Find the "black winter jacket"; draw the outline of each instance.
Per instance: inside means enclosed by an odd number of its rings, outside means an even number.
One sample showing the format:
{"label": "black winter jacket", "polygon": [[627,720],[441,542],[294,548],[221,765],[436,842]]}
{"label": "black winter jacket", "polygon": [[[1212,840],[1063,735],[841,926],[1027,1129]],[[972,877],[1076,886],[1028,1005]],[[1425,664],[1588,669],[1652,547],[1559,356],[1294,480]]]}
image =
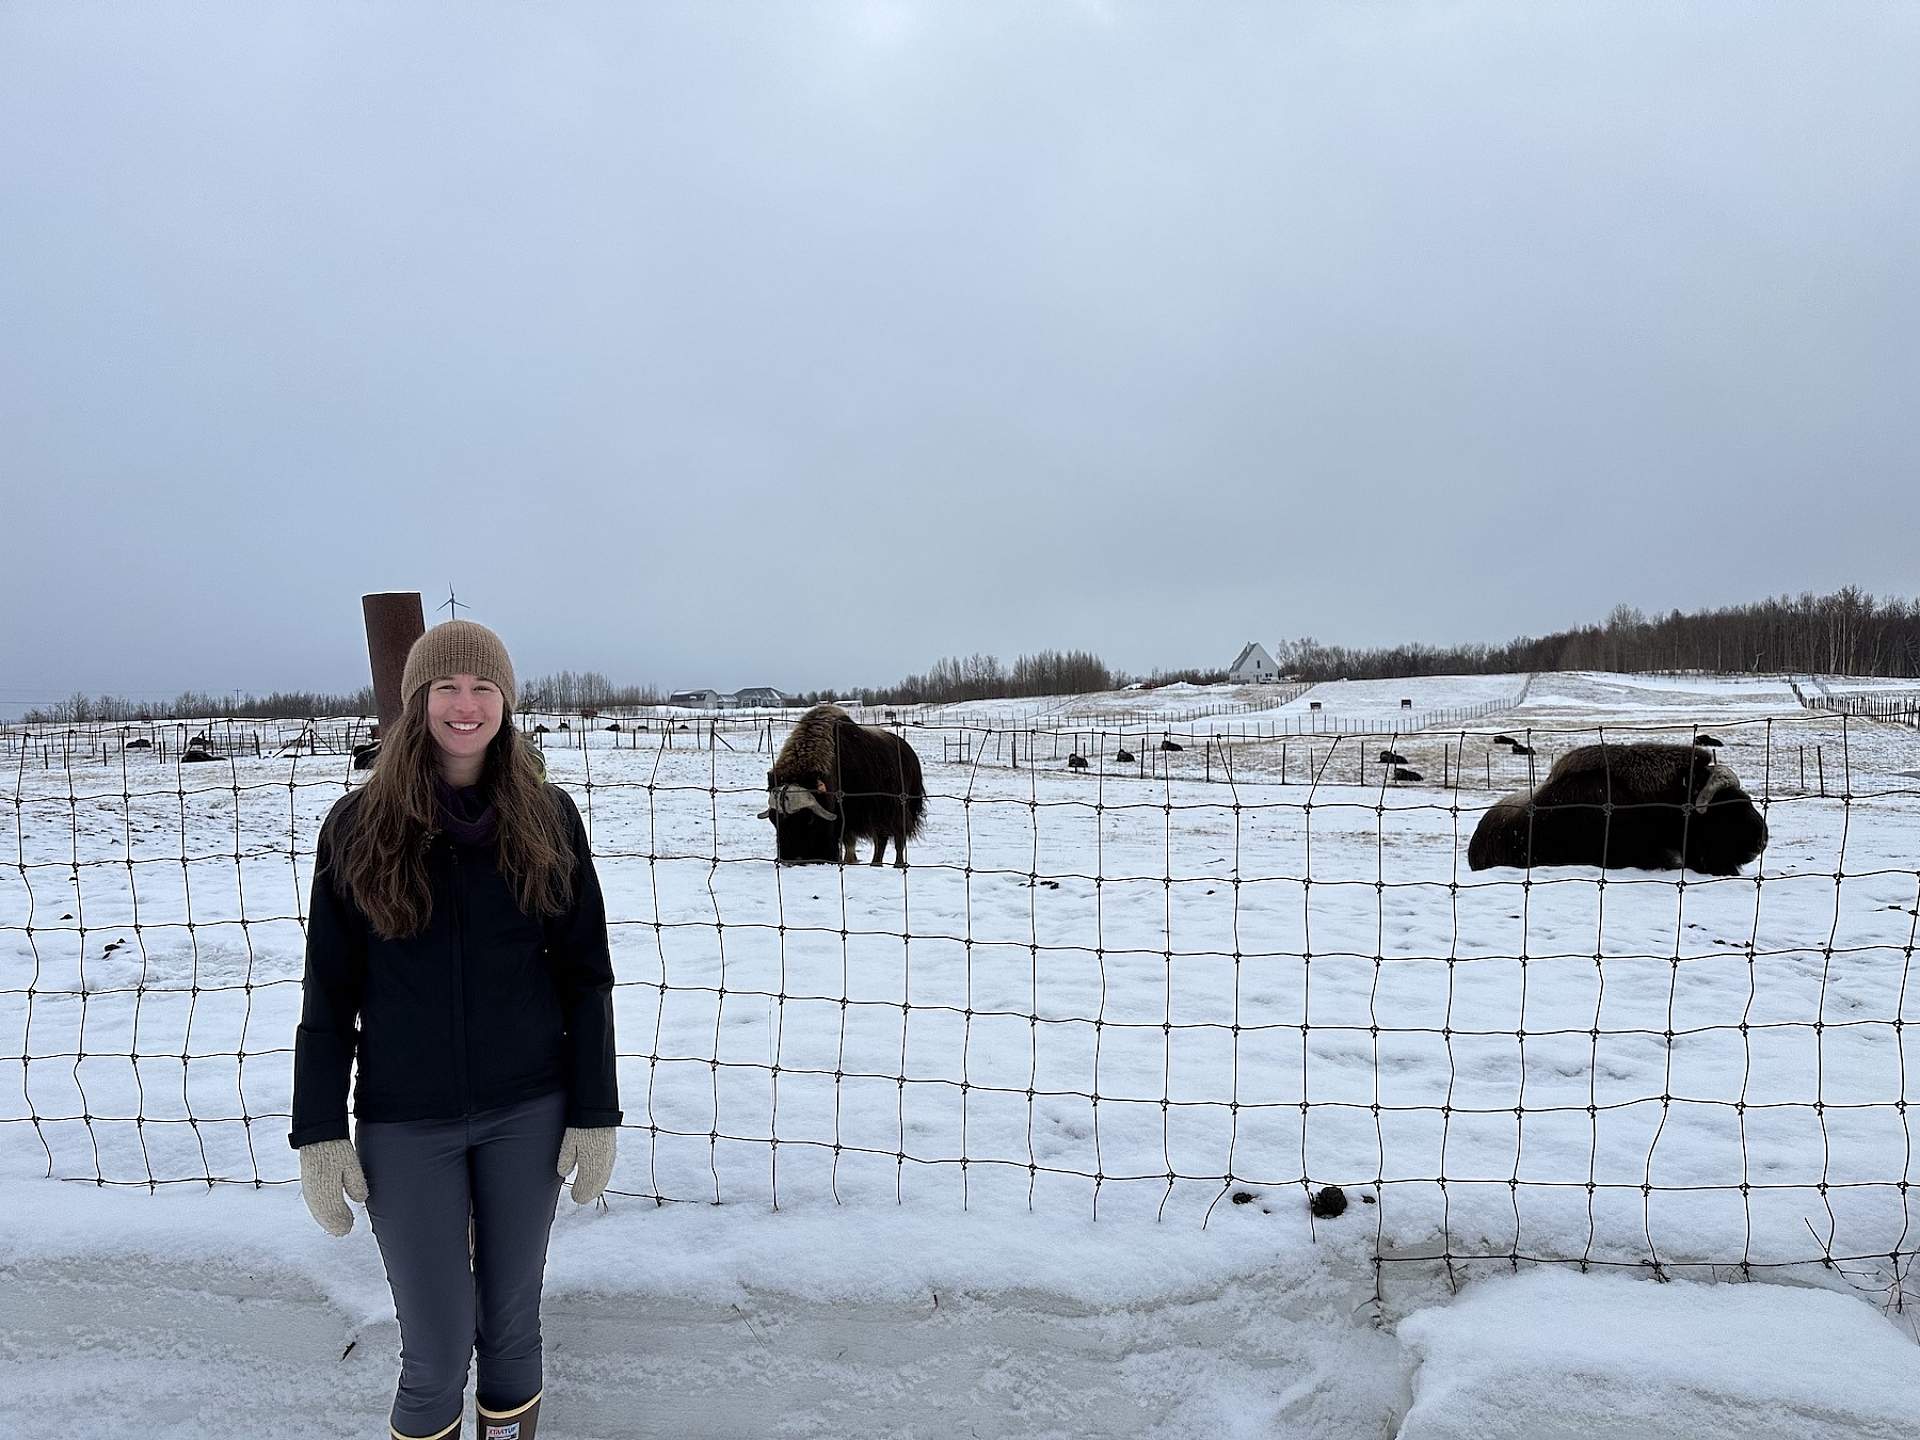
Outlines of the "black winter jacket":
{"label": "black winter jacket", "polygon": [[334,805],[319,835],[308,923],[302,1015],[296,1038],[291,1146],[347,1137],[348,1074],[358,1060],[353,1112],[364,1121],[450,1119],[564,1090],[570,1127],[619,1125],[611,992],[613,982],[603,901],[583,823],[570,795],[550,784],[547,792],[572,832],[575,858],[572,905],[566,914],[545,920],[523,913],[491,845],[468,847],[436,833],[427,854],[433,907],[426,927],[416,936],[387,941],[334,885],[334,855],[361,792],[351,792]]}

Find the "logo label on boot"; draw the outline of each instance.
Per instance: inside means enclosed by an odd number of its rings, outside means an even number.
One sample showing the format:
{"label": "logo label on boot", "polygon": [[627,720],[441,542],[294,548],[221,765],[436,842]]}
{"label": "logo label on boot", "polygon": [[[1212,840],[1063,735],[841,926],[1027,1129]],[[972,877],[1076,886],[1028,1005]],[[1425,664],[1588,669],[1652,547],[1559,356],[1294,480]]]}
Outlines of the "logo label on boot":
{"label": "logo label on boot", "polygon": [[518,1419],[510,1422],[501,1424],[487,1423],[484,1427],[483,1440],[519,1440],[522,1425]]}

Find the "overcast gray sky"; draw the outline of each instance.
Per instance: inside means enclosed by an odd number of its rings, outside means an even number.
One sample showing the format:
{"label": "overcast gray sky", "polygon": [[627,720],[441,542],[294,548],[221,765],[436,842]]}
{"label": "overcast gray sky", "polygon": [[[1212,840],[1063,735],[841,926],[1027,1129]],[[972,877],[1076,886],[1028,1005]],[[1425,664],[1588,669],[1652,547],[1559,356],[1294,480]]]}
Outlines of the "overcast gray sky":
{"label": "overcast gray sky", "polygon": [[1124,668],[1228,663],[1242,641],[1311,633],[1328,642],[1500,640],[1600,617],[1616,602],[1687,608],[1844,584],[1914,594],[1920,513],[1920,6],[1903,3],[1210,4],[108,3],[7,0],[0,12],[0,698],[364,684],[361,592],[457,587],[530,675],[570,667],[674,687],[883,683],[950,653],[1086,646]]}

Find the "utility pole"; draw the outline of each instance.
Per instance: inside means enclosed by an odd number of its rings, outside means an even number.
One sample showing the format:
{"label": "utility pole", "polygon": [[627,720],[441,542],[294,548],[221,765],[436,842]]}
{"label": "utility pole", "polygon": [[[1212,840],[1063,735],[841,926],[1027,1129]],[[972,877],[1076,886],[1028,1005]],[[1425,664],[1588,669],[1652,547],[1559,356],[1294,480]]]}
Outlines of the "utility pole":
{"label": "utility pole", "polygon": [[398,719],[401,709],[400,690],[408,651],[425,629],[420,592],[389,592],[363,594],[362,605],[379,727],[382,733]]}

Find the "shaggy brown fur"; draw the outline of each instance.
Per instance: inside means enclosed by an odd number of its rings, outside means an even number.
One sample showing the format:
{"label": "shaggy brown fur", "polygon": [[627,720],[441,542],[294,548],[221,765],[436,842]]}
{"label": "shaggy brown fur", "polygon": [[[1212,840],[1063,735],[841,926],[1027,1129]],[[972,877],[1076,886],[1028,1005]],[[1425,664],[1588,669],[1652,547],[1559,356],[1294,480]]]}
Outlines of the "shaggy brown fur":
{"label": "shaggy brown fur", "polygon": [[866,838],[874,843],[873,865],[882,863],[888,840],[894,843],[897,865],[906,865],[906,842],[919,831],[926,801],[919,756],[903,738],[884,728],[858,725],[842,708],[822,703],[802,715],[768,773],[768,809],[761,814],[775,825],[777,858],[785,863],[856,862],[855,839]]}
{"label": "shaggy brown fur", "polygon": [[1672,743],[1584,745],[1564,754],[1535,791],[1504,797],[1484,814],[1469,845],[1469,864],[1475,870],[1501,866],[1578,865],[1654,869],[1692,868],[1710,874],[1735,874],[1765,849],[1766,823],[1730,767],[1716,762],[1710,750]]}

